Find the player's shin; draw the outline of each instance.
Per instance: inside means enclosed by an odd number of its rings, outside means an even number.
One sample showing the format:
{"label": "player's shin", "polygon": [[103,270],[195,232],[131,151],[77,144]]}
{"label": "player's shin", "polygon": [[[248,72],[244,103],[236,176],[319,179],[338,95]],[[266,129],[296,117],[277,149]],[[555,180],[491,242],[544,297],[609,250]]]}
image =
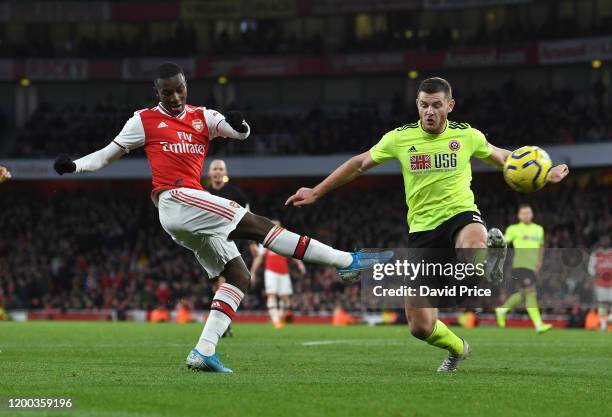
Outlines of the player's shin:
{"label": "player's shin", "polygon": [[268,296],[267,301],[267,305],[269,314],[272,322],[275,323],[279,320],[279,313],[277,305],[277,301],[276,296]]}
{"label": "player's shin", "polygon": [[227,283],[223,283],[218,289],[211,304],[211,311],[205,324],[204,329],[195,348],[204,356],[212,356],[215,352],[217,343],[229,326],[245,294],[236,287]]}
{"label": "player's shin", "polygon": [[307,236],[301,236],[295,233],[289,231],[279,226],[272,228],[263,241],[263,246],[280,255],[297,259],[303,260],[310,263],[334,266],[338,268],[344,268],[348,266],[352,263],[353,259],[350,253],[338,250],[333,248]]}
{"label": "player's shin", "polygon": [[[608,314],[608,310],[606,306],[599,306],[598,309],[600,328],[601,331],[607,331],[608,325],[608,318],[609,320]],[[612,312],[609,317],[612,318]]]}
{"label": "player's shin", "polygon": [[[503,312],[506,313],[510,311],[523,302],[523,294],[520,292],[515,292],[510,296],[502,306],[500,309],[503,309]],[[536,304],[537,306],[537,302],[536,300]]]}
{"label": "player's shin", "polygon": [[537,299],[537,292],[528,292],[525,296],[525,303],[528,314],[532,321],[535,328],[539,329],[543,324],[541,317]]}
{"label": "player's shin", "polygon": [[437,320],[433,331],[430,336],[424,339],[428,344],[447,350],[454,355],[462,355],[464,352],[464,342],[441,321]]}

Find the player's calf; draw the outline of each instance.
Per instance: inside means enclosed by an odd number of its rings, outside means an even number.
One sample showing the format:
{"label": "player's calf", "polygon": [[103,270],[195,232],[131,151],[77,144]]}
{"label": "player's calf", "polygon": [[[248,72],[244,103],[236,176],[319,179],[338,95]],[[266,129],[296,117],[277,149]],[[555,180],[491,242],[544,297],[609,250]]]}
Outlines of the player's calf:
{"label": "player's calf", "polygon": [[232,372],[221,364],[216,355],[216,347],[220,339],[229,327],[242,300],[250,282],[250,275],[241,258],[237,257],[228,262],[222,273],[226,280],[217,290],[211,304],[211,310],[197,345],[191,352],[187,359],[187,366],[192,369],[201,370],[209,370],[217,372]]}

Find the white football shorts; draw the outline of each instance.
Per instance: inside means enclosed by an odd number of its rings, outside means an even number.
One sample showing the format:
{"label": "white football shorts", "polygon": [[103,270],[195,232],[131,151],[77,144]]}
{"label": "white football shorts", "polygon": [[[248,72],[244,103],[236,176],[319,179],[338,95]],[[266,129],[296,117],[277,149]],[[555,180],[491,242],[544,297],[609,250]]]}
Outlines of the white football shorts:
{"label": "white football shorts", "polygon": [[179,188],[160,192],[158,205],[160,222],[165,231],[171,236],[174,241],[192,251],[210,278],[218,277],[225,267],[226,263],[240,255],[235,243],[228,239],[228,235],[234,230],[247,211],[244,207],[235,202],[213,195],[205,191],[186,188]]}
{"label": "white football shorts", "polygon": [[287,295],[293,294],[291,279],[289,274],[281,274],[266,270],[264,273],[264,277],[265,289],[266,294]]}
{"label": "white football shorts", "polygon": [[595,293],[597,301],[597,302],[604,303],[612,303],[612,287],[602,287],[595,285]]}

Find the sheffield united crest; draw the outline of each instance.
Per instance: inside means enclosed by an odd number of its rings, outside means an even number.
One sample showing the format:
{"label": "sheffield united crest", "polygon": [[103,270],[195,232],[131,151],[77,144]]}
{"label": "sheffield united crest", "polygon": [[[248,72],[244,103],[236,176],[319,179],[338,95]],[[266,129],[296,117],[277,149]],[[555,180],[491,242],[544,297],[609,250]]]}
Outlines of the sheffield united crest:
{"label": "sheffield united crest", "polygon": [[201,119],[196,119],[192,121],[192,125],[195,130],[199,132],[203,131],[204,125]]}
{"label": "sheffield united crest", "polygon": [[455,139],[452,139],[449,143],[448,145],[450,150],[454,152],[459,151],[461,146],[459,141]]}

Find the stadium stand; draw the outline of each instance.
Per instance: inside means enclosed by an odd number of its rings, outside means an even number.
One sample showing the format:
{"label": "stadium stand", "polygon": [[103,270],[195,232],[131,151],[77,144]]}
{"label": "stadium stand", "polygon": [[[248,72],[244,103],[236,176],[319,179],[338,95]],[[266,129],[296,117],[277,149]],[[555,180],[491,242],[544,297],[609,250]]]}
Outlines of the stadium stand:
{"label": "stadium stand", "polygon": [[[4,190],[0,205],[0,228],[3,232],[0,242],[0,305],[8,309],[22,308],[39,309],[52,307],[60,310],[77,309],[153,309],[161,305],[175,309],[183,299],[196,309],[206,308],[211,299],[211,284],[190,252],[174,244],[160,227],[156,211],[146,194],[146,185],[141,184],[137,193],[130,185],[106,182],[83,187],[54,187],[52,192],[17,186]],[[369,187],[360,192],[348,189],[327,197],[314,207],[306,209],[285,209],[282,203],[295,188],[280,188],[272,193],[263,193],[254,188],[249,189],[255,211],[281,220],[283,224],[341,248],[366,247],[402,247],[406,244],[405,208],[398,178],[381,177],[381,187]],[[609,185],[597,183],[588,171],[579,176],[582,180],[569,182],[554,191],[554,199],[548,191],[527,197],[534,208],[537,218],[547,230],[548,247],[588,248],[595,244],[602,233],[612,234],[612,195]],[[332,269],[310,266],[306,277],[294,279],[293,309],[298,313],[331,312],[339,305],[350,311],[359,311],[361,307],[358,285],[343,285]],[[499,191],[499,178],[483,173],[475,178],[476,198],[488,224],[503,227],[515,221],[516,206],[527,199],[509,191]],[[554,274],[554,269],[546,268],[548,275],[541,277],[539,290],[542,304],[552,310],[563,311],[574,306],[589,305],[592,297],[591,281],[580,277],[573,283]],[[244,310],[265,310],[260,282],[244,301]],[[546,259],[551,265],[560,260]]]}

